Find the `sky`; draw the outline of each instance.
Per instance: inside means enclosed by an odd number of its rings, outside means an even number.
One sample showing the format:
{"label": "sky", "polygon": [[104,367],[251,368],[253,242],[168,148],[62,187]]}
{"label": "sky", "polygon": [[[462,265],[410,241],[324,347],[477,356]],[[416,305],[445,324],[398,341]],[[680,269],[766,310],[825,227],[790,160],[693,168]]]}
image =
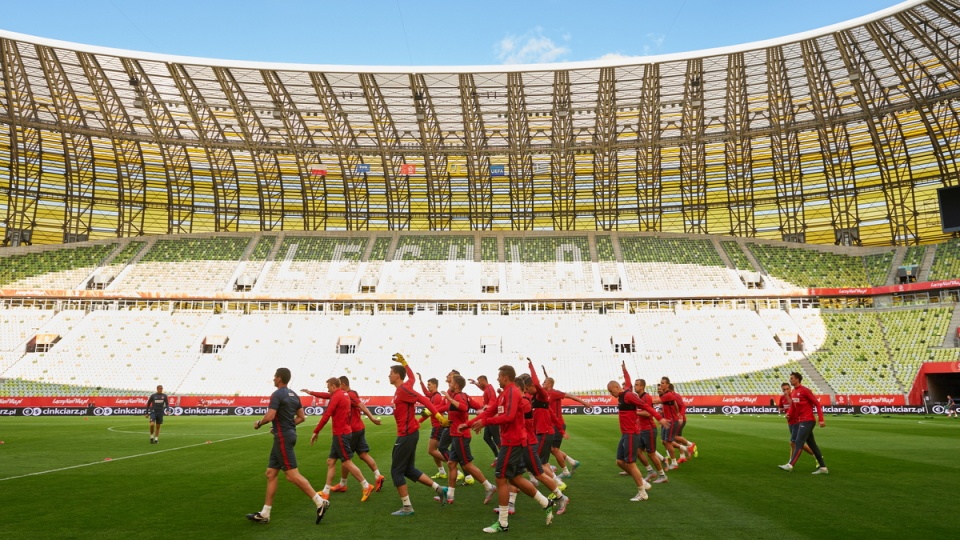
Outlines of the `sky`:
{"label": "sky", "polygon": [[571,62],[677,53],[743,44],[813,30],[869,14],[898,4],[901,0],[579,0],[342,0],[334,2],[323,0],[156,0],[150,1],[98,0],[0,0],[0,30],[78,43],[138,51],[205,58],[327,65],[384,66],[466,66]]}

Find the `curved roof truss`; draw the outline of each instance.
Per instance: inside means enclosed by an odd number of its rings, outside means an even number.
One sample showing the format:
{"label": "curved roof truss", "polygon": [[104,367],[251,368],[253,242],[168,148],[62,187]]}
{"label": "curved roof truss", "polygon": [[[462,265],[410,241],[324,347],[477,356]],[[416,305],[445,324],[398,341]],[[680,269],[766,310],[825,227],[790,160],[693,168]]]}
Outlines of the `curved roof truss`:
{"label": "curved roof truss", "polygon": [[356,69],[213,61],[93,48],[0,32],[0,210],[7,243],[58,242],[159,233],[267,230],[631,230],[722,234],[823,243],[914,244],[942,239],[935,189],[957,183],[960,146],[960,2],[956,0],[911,1],[849,24],[758,44],[649,59],[626,65],[591,63],[502,68]]}

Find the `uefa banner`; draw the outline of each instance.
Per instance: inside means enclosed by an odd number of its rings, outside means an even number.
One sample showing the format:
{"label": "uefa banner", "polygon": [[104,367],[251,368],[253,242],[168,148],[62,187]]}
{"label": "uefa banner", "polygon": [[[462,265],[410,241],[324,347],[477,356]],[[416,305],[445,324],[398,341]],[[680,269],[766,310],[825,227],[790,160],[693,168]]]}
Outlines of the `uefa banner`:
{"label": "uefa banner", "polygon": [[[0,397],[0,416],[141,416],[147,413],[145,396],[112,396],[103,397]],[[270,397],[200,396],[170,396],[170,405],[166,414],[173,416],[261,416],[266,413]],[[825,414],[926,414],[939,412],[934,410],[928,411],[924,406],[906,405],[903,395],[836,395],[836,403],[830,403],[829,396],[818,396]],[[722,396],[689,396],[685,398],[687,415],[701,414],[750,415],[781,413],[775,404],[780,396],[766,395]],[[571,400],[565,400],[562,405],[563,415],[617,415],[617,400],[611,396],[580,396],[589,406],[584,406]],[[363,402],[375,416],[389,416],[393,414],[392,396],[361,397]],[[301,401],[308,416],[322,416],[326,404],[325,400],[304,396]]]}

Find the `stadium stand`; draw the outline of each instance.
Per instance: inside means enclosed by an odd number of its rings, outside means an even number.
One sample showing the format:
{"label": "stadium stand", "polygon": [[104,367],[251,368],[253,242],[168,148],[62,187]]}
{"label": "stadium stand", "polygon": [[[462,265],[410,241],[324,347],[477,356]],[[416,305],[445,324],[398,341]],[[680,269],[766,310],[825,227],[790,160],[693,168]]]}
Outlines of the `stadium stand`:
{"label": "stadium stand", "polygon": [[[892,251],[877,255],[869,255],[869,263],[865,261],[865,256],[843,254],[815,249],[796,248],[772,244],[750,243],[746,244],[766,272],[796,285],[804,287],[861,287],[871,285],[883,285],[893,257]],[[870,267],[870,277],[866,266]]]}
{"label": "stadium stand", "polygon": [[501,287],[501,292],[532,294],[557,292],[564,294],[597,291],[587,236],[525,236],[521,237],[505,236],[504,241],[504,254],[506,265],[506,288]]}
{"label": "stadium stand", "polygon": [[735,241],[730,240],[720,241],[722,247],[736,269],[754,271],[756,270],[750,262],[738,243]]}
{"label": "stadium stand", "polygon": [[10,288],[33,288],[66,289],[83,288],[82,284],[116,247],[116,243],[102,243],[78,247],[66,247],[58,249],[47,249],[4,257],[0,257],[0,285]]}
{"label": "stadium stand", "polygon": [[232,277],[236,274],[241,257],[251,241],[251,235],[239,236],[208,236],[188,238],[165,238],[157,240],[142,257],[139,262],[131,266],[111,284],[110,290],[128,292],[144,291],[207,294],[232,290]]}
{"label": "stadium stand", "polygon": [[[601,303],[536,302],[535,295],[572,288],[580,296],[599,293],[598,280],[605,272],[622,276],[622,267],[672,268],[674,286],[686,292],[730,271],[708,289],[737,296],[745,290],[708,239],[622,234],[519,236],[508,234],[282,234],[178,238],[95,245],[102,266],[85,266],[82,273],[113,272],[125,286],[166,264],[166,277],[185,275],[214,264],[215,286],[186,284],[170,290],[209,292],[229,287],[229,278],[249,271],[258,276],[256,292],[277,297],[355,292],[363,275],[376,276],[377,292],[400,297],[415,291],[437,299],[478,298],[484,281],[521,288],[523,301],[447,305],[442,301],[325,303],[311,307],[245,306],[214,303],[63,302],[57,310],[6,303],[0,311],[0,395],[31,393],[94,395],[149,392],[159,379],[179,393],[245,395],[262,394],[263,358],[284,357],[318,387],[330,372],[345,372],[372,392],[389,393],[382,359],[397,350],[406,351],[422,373],[436,376],[456,365],[471,373],[493,374],[498,366],[528,355],[547,367],[571,391],[604,394],[606,382],[619,376],[608,369],[625,360],[633,372],[650,380],[669,374],[683,394],[771,393],[790,371],[821,375],[837,393],[904,393],[923,361],[956,359],[958,350],[939,348],[949,330],[952,308],[917,303],[917,307],[839,311],[772,304],[713,306],[666,300],[658,309]],[[892,251],[827,256],[843,266],[835,275],[876,279],[891,272]],[[825,261],[821,250],[810,249],[752,244],[760,259]],[[40,334],[60,337],[46,352],[27,352],[29,341]],[[748,257],[733,241],[718,243],[737,267]],[[514,265],[527,278],[519,282],[498,281]],[[451,258],[466,271],[449,278],[442,270]],[[583,270],[580,277],[556,270],[558,266]],[[922,256],[922,250],[908,250],[906,261]],[[205,353],[208,338],[223,342]],[[68,246],[56,251],[70,253],[87,246]]]}
{"label": "stadium stand", "polygon": [[953,239],[936,246],[936,253],[930,270],[929,277],[930,280],[937,280],[954,279],[960,276],[960,239]]}
{"label": "stadium stand", "polygon": [[619,241],[623,256],[626,281],[623,291],[637,293],[656,291],[664,291],[678,295],[688,294],[692,291],[741,290],[745,288],[735,270],[727,268],[710,240],[676,237],[638,236],[620,236]]}
{"label": "stadium stand", "polygon": [[342,292],[356,292],[357,275],[361,268],[361,259],[370,239],[363,237],[332,237],[285,235],[277,252],[276,259],[265,263],[253,291],[262,294],[291,295],[295,296],[307,294],[324,295]]}

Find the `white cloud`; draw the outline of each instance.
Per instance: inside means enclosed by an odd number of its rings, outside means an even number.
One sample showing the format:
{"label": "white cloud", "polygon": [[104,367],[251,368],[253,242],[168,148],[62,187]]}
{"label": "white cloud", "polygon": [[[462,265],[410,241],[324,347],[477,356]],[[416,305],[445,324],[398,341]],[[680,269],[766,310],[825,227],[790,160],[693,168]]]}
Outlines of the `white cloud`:
{"label": "white cloud", "polygon": [[645,57],[659,54],[662,46],[666,38],[665,34],[649,33],[645,36],[644,42],[641,46],[641,55],[627,55],[617,52],[607,53],[596,59],[603,61],[630,61],[639,60]]}
{"label": "white cloud", "polygon": [[[558,61],[571,51],[568,47],[555,43],[551,38],[545,36],[541,27],[537,27],[519,36],[507,36],[500,40],[494,47],[497,58],[504,64],[550,63]],[[569,42],[569,35],[565,35],[563,39]]]}
{"label": "white cloud", "polygon": [[641,58],[640,56],[629,55],[625,55],[620,53],[607,53],[598,58],[597,60],[604,61],[626,61],[633,60]]}
{"label": "white cloud", "polygon": [[658,54],[666,38],[665,34],[653,33],[648,33],[645,37],[646,44],[645,42],[642,49],[644,55],[651,55]]}

